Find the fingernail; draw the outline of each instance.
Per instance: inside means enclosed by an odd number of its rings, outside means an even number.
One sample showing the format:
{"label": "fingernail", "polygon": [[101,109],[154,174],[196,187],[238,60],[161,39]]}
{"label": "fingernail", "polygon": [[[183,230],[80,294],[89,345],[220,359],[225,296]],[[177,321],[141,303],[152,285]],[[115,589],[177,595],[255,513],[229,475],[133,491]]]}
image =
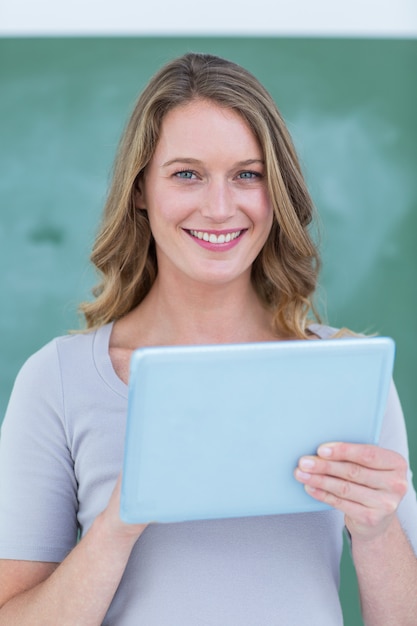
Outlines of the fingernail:
{"label": "fingernail", "polygon": [[318,449],[318,454],[321,456],[325,457],[329,457],[332,455],[333,451],[331,447],[327,446],[320,446]]}
{"label": "fingernail", "polygon": [[315,463],[316,462],[312,459],[308,458],[301,458],[299,464],[301,468],[306,469],[310,469],[314,467]]}
{"label": "fingernail", "polygon": [[296,471],[296,477],[301,480],[308,480],[311,478],[311,474],[304,472],[298,469]]}

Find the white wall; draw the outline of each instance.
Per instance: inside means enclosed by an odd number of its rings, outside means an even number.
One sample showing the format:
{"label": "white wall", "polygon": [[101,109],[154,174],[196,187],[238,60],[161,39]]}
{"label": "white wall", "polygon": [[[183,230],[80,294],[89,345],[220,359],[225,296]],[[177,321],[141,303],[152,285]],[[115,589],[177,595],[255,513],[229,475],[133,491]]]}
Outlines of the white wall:
{"label": "white wall", "polygon": [[0,0],[0,36],[61,35],[263,35],[417,37],[417,0],[317,0],[202,0],[98,0]]}

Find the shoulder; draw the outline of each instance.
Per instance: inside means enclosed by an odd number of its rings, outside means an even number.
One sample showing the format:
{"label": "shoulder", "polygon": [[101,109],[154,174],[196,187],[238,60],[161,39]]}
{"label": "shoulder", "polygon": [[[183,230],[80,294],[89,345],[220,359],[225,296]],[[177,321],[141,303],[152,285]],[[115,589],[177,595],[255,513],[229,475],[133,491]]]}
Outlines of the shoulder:
{"label": "shoulder", "polygon": [[330,339],[334,337],[339,331],[339,329],[331,326],[317,323],[309,324],[308,329],[317,336],[321,339]]}
{"label": "shoulder", "polygon": [[[58,337],[49,342],[28,358],[21,368],[15,380],[3,423],[3,430],[8,428],[8,423],[24,423],[42,419],[43,424],[48,423],[48,417],[54,421],[58,416],[58,421],[66,422],[68,414],[67,407],[72,407],[72,403],[81,401],[91,389],[91,384],[98,379],[98,385],[101,379],[97,372],[95,363],[94,352],[96,342],[104,347],[107,333],[105,328],[95,331],[72,334]],[[102,390],[99,385],[98,391]]]}
{"label": "shoulder", "polygon": [[47,394],[60,394],[66,381],[75,377],[81,379],[95,369],[94,362],[94,347],[97,343],[104,344],[109,330],[104,327],[96,331],[80,332],[57,337],[52,340],[29,357],[21,368],[16,378],[12,395],[24,394],[29,397],[33,394],[37,396]]}
{"label": "shoulder", "polygon": [[30,378],[38,381],[46,376],[51,376],[59,370],[63,359],[68,360],[84,355],[91,350],[94,339],[94,333],[78,333],[56,337],[30,356],[23,365],[18,375],[17,380]]}

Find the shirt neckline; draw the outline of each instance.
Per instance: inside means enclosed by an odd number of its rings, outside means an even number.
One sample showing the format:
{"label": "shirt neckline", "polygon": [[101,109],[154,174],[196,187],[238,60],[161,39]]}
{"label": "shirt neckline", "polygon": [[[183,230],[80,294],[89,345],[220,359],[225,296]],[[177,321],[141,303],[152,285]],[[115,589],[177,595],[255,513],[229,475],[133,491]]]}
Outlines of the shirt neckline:
{"label": "shirt neckline", "polygon": [[96,330],[93,339],[93,357],[96,369],[103,380],[109,387],[119,395],[127,399],[128,395],[128,386],[119,378],[114,369],[110,358],[109,347],[110,338],[113,326],[113,321]]}

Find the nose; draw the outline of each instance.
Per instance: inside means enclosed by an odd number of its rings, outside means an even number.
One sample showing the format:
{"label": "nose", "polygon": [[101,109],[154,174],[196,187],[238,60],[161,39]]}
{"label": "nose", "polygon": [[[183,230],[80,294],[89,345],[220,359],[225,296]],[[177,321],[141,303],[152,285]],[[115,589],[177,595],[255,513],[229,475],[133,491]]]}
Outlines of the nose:
{"label": "nose", "polygon": [[205,191],[205,196],[202,203],[201,212],[204,217],[218,224],[222,224],[232,217],[235,214],[236,210],[232,192],[228,185],[227,180],[213,179],[208,182]]}

